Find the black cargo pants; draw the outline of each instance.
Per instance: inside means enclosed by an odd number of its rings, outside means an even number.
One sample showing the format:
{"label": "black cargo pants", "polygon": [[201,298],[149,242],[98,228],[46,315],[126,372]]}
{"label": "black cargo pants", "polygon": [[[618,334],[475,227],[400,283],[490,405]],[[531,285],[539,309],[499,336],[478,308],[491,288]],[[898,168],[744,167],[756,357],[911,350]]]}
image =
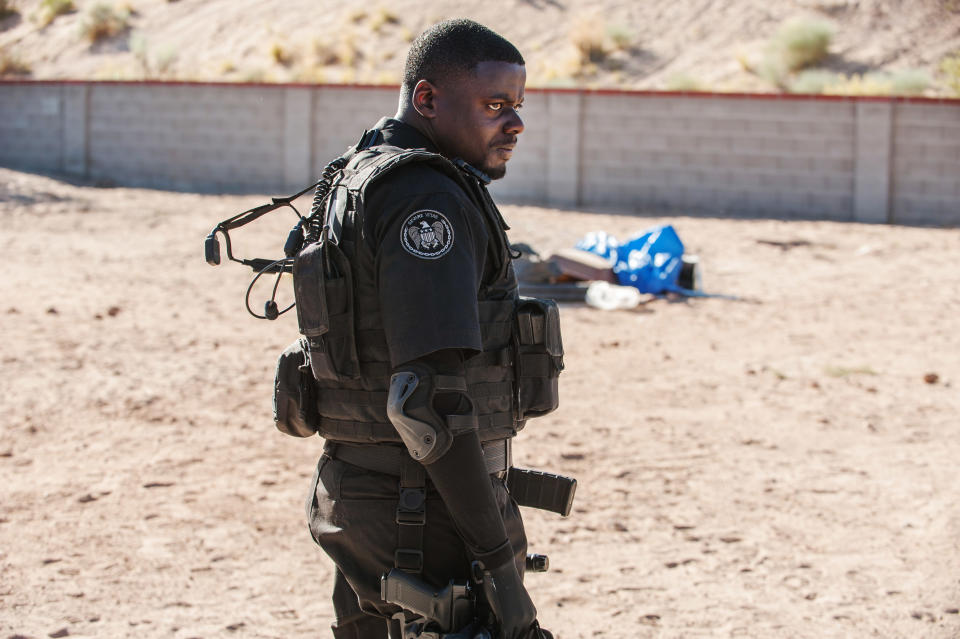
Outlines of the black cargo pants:
{"label": "black cargo pants", "polygon": [[[325,455],[320,458],[307,502],[309,529],[314,540],[331,558],[337,566],[333,588],[333,601],[337,621],[332,627],[335,639],[385,639],[388,635],[389,617],[400,608],[380,600],[380,577],[394,567],[394,555],[398,541],[396,514],[399,492],[399,477],[369,471]],[[442,501],[427,480],[426,522],[423,537],[423,580],[436,587],[444,587],[451,579],[461,582],[468,581],[471,558]],[[491,481],[521,575],[524,569],[527,542],[518,506],[510,497],[503,480],[491,475]]]}

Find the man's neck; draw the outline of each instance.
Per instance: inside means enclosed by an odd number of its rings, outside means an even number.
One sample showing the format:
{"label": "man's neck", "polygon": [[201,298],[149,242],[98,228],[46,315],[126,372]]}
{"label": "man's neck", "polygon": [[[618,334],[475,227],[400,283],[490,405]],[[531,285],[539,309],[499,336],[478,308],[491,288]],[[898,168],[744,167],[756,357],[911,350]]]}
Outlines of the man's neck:
{"label": "man's neck", "polygon": [[438,143],[427,120],[411,108],[399,110],[393,118],[408,125],[415,129],[426,138],[443,154],[442,148]]}

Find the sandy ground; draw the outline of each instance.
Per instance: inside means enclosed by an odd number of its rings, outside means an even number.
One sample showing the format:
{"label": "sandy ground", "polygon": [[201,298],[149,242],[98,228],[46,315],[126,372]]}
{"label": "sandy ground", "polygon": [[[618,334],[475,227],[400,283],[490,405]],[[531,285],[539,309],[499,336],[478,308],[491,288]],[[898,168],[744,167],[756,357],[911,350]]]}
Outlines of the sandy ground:
{"label": "sandy ground", "polygon": [[[604,312],[571,303],[561,307],[568,368],[561,379],[562,406],[554,415],[530,423],[517,442],[518,464],[575,475],[581,483],[574,513],[567,519],[536,512],[526,513],[532,549],[550,554],[553,571],[528,578],[543,624],[561,639],[596,637],[960,638],[960,525],[958,312],[960,308],[959,230],[818,222],[624,216],[505,206],[513,237],[549,253],[598,228],[624,236],[667,218],[703,263],[706,289],[743,299],[655,300],[634,311]],[[202,260],[202,238],[217,221],[261,201],[256,197],[218,197],[72,185],[42,177],[0,169],[0,246],[4,259],[0,309],[2,384],[0,403],[0,637],[325,637],[331,620],[331,565],[308,537],[302,504],[322,441],[288,438],[273,429],[270,399],[275,356],[297,334],[293,316],[271,324],[248,317],[241,302],[250,273],[239,266],[208,267]],[[244,256],[277,254],[292,216],[236,234]]]}

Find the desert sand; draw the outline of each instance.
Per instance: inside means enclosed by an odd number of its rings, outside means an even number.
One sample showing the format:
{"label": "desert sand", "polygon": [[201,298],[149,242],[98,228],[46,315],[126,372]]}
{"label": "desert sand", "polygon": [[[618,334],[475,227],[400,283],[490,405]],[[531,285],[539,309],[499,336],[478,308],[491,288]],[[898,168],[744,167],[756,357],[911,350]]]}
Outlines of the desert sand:
{"label": "desert sand", "polygon": [[[324,1],[312,0],[72,0],[76,9],[43,26],[45,0],[7,0],[17,12],[0,21],[0,52],[20,61],[32,79],[133,80],[147,78],[236,82],[399,83],[405,54],[413,37],[435,22],[450,17],[472,18],[502,33],[517,45],[527,60],[528,84],[539,86],[594,86],[619,88],[724,91],[778,91],[762,72],[770,42],[784,20],[802,16],[828,22],[835,30],[828,57],[818,66],[843,75],[919,70],[929,79],[928,96],[953,96],[938,66],[943,58],[960,50],[960,5],[954,0],[576,0],[502,0],[469,4],[458,0]],[[127,17],[119,34],[92,44],[82,35],[94,6],[111,6]],[[591,62],[577,48],[592,45],[607,50]]]}
{"label": "desert sand", "polygon": [[[655,299],[632,311],[603,312],[577,303],[561,305],[567,368],[561,378],[562,407],[553,414],[530,422],[517,441],[516,464],[577,476],[579,492],[571,517],[526,511],[531,550],[550,554],[552,571],[527,578],[543,624],[560,639],[637,637],[960,638],[960,485],[959,230],[799,221],[612,214],[505,206],[512,241],[526,241],[544,253],[572,245],[591,229],[623,237],[657,223],[670,222],[703,265],[705,290],[740,298]],[[211,268],[203,262],[202,239],[218,220],[263,201],[251,196],[209,196],[74,184],[0,168],[2,385],[0,396],[0,637],[329,637],[331,564],[309,538],[302,506],[322,441],[284,436],[273,427],[270,401],[276,354],[298,334],[293,312],[272,323],[252,319],[242,307],[250,271],[234,264]],[[235,250],[245,257],[277,255],[293,217],[279,216],[237,232]]]}

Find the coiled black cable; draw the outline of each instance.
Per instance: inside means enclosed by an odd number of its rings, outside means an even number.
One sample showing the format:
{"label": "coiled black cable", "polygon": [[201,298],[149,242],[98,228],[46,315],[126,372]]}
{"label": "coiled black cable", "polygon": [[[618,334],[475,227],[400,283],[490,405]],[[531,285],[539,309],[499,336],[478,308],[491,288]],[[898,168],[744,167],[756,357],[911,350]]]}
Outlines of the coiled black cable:
{"label": "coiled black cable", "polygon": [[328,164],[324,169],[315,190],[310,214],[307,220],[306,239],[308,243],[319,239],[324,223],[324,206],[326,199],[330,192],[334,175],[345,167],[347,159],[343,157],[339,157]]}

